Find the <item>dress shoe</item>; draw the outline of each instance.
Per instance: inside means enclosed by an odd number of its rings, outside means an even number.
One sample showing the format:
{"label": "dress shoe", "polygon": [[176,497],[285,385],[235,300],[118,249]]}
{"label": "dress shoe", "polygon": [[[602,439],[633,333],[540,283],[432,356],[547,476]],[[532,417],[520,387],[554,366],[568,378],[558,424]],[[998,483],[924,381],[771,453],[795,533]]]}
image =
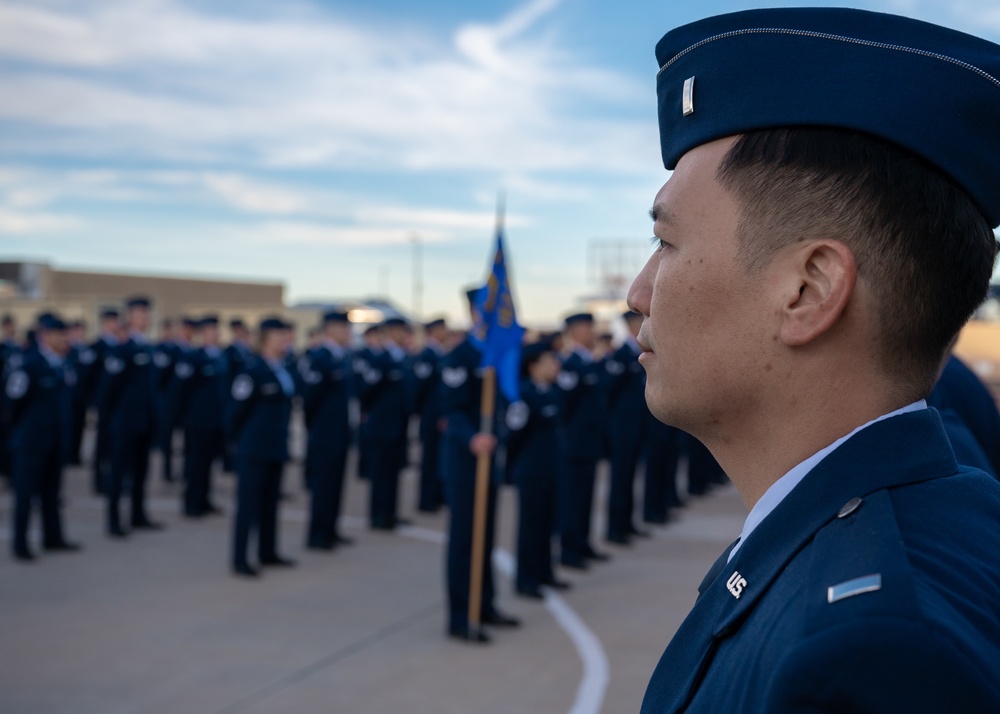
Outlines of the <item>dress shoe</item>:
{"label": "dress shoe", "polygon": [[247,563],[238,563],[233,565],[232,570],[234,575],[253,578],[258,577],[259,573],[257,569],[254,568]]}
{"label": "dress shoe", "polygon": [[141,530],[158,531],[164,529],[164,525],[160,523],[152,521],[147,518],[141,519],[133,519],[132,524],[132,528],[135,530]]}
{"label": "dress shoe", "polygon": [[577,556],[562,556],[559,563],[564,567],[579,570],[587,570],[589,566],[587,562],[584,558]]}
{"label": "dress shoe", "polygon": [[402,527],[409,526],[413,525],[413,521],[409,519],[396,517],[398,518],[392,519],[392,522],[395,527]]}
{"label": "dress shoe", "polygon": [[190,519],[199,519],[206,514],[202,511],[199,511],[188,509],[184,509],[183,514],[185,518]]}
{"label": "dress shoe", "polygon": [[629,535],[641,538],[649,538],[651,534],[647,531],[631,527]]}
{"label": "dress shoe", "polygon": [[308,550],[325,551],[333,551],[335,547],[333,543],[326,542],[326,543],[315,542],[311,542],[306,545]]}
{"label": "dress shoe", "polygon": [[494,610],[483,615],[481,619],[483,624],[497,627],[510,628],[520,627],[521,623],[519,619]]}
{"label": "dress shoe", "polygon": [[560,580],[554,578],[543,582],[543,585],[559,590],[567,590],[571,588],[571,584],[569,582]]}
{"label": "dress shoe", "polygon": [[260,559],[260,564],[267,566],[291,567],[296,565],[296,561],[277,555],[276,555]]}
{"label": "dress shoe", "polygon": [[371,521],[370,525],[370,529],[375,530],[391,531],[394,530],[394,526],[385,520],[380,519]]}
{"label": "dress shoe", "polygon": [[53,544],[47,544],[43,545],[44,550],[48,551],[77,552],[82,549],[79,544],[63,540]]}
{"label": "dress shoe", "polygon": [[589,546],[587,546],[584,552],[584,557],[590,560],[593,560],[598,562],[602,562],[610,560],[610,556],[608,554],[599,552]]}
{"label": "dress shoe", "polygon": [[334,536],[334,543],[337,545],[342,545],[349,546],[354,544],[354,539],[338,534]]}
{"label": "dress shoe", "polygon": [[544,594],[539,587],[518,587],[516,590],[517,594],[525,598],[536,599],[540,600],[544,599]]}
{"label": "dress shoe", "polygon": [[481,630],[474,630],[466,626],[450,627],[448,631],[448,636],[452,638],[474,643],[485,644],[490,642],[490,638],[487,633]]}
{"label": "dress shoe", "polygon": [[203,510],[203,514],[210,515],[219,515],[223,514],[223,510],[217,506],[213,504],[209,503]]}
{"label": "dress shoe", "polygon": [[35,560],[35,557],[31,551],[26,548],[22,549],[15,549],[12,553],[13,557],[17,560],[23,562],[31,562]]}
{"label": "dress shoe", "polygon": [[126,538],[129,533],[119,526],[110,526],[107,530],[107,535],[110,537],[122,539]]}
{"label": "dress shoe", "polygon": [[609,534],[606,540],[611,543],[623,546],[628,546],[631,544],[629,538],[624,535],[615,533],[617,534]]}

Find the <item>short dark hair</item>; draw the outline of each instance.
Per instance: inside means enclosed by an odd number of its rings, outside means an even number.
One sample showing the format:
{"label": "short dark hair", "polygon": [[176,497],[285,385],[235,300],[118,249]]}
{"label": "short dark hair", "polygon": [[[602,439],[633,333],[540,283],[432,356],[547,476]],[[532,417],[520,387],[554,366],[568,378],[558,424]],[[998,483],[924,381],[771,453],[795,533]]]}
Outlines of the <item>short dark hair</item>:
{"label": "short dark hair", "polygon": [[865,281],[877,301],[875,326],[880,336],[878,350],[884,372],[907,387],[913,399],[925,396],[933,386],[940,361],[948,345],[986,296],[996,254],[996,239],[987,220],[966,192],[931,164],[901,147],[867,134],[836,128],[805,127],[762,130],[740,135],[720,164],[716,178],[740,202],[739,256],[751,271],[763,268],[780,248],[804,240],[835,237],[854,252],[859,278]]}

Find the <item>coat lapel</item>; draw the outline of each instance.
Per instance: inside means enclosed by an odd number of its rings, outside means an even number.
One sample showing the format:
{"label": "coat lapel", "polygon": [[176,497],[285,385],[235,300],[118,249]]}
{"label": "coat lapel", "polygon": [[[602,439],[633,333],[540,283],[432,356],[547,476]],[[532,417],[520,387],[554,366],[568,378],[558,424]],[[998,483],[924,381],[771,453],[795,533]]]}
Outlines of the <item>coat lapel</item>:
{"label": "coat lapel", "polygon": [[726,562],[734,543],[721,555],[698,589],[701,595],[669,645],[652,676],[642,707],[642,714],[673,714],[684,710],[691,701],[719,643],[734,634],[781,571],[824,525],[835,519],[840,508],[852,498],[863,498],[882,489],[934,479],[956,473],[958,466],[937,412],[931,409],[905,414],[876,423],[857,434],[818,464],[759,525],[740,548],[732,562]]}

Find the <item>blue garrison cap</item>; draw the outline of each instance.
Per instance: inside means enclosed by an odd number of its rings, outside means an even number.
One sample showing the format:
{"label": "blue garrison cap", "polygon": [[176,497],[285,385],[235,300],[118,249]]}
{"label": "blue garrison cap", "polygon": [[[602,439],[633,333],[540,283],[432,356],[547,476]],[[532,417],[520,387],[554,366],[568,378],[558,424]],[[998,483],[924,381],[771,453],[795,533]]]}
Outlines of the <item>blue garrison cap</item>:
{"label": "blue garrison cap", "polygon": [[244,320],[240,318],[232,318],[229,323],[229,327],[232,329],[242,329],[246,327]]}
{"label": "blue garrison cap", "polygon": [[535,363],[543,354],[554,351],[552,340],[543,338],[535,342],[523,345],[521,349],[521,363],[523,367]]}
{"label": "blue garrison cap", "polygon": [[382,324],[385,327],[403,327],[408,326],[407,321],[402,318],[397,317],[393,317],[385,320]]}
{"label": "blue garrison cap", "polygon": [[198,327],[214,326],[218,326],[219,322],[219,318],[216,314],[212,314],[202,317],[198,322]]}
{"label": "blue garrison cap", "polygon": [[101,310],[100,315],[101,319],[116,319],[120,317],[118,309],[113,308],[105,308]]}
{"label": "blue garrison cap", "polygon": [[662,157],[666,169],[673,169],[683,154],[704,143],[753,130],[801,126],[832,127],[868,133],[909,150],[947,174],[970,195],[993,227],[1000,224],[1000,56],[1000,46],[974,36],[900,16],[841,8],[789,8],[753,10],[711,17],[670,31],[656,45],[658,110]]}
{"label": "blue garrison cap", "polygon": [[261,332],[272,330],[282,330],[290,328],[290,324],[279,317],[275,316],[271,316],[263,319],[259,324],[259,328]]}
{"label": "blue garrison cap", "polygon": [[36,329],[40,331],[60,331],[66,329],[66,325],[63,320],[53,313],[47,312],[39,315],[36,321]]}
{"label": "blue garrison cap", "polygon": [[446,321],[442,318],[437,318],[425,323],[424,327],[425,331],[429,331],[436,328],[446,326]]}
{"label": "blue garrison cap", "polygon": [[138,307],[148,308],[151,306],[151,302],[149,298],[145,296],[134,296],[127,299],[126,303],[126,307],[130,309]]}
{"label": "blue garrison cap", "polygon": [[592,314],[583,312],[585,313],[578,313],[570,315],[565,318],[564,322],[567,327],[573,324],[586,322],[587,323],[594,323],[594,318]]}
{"label": "blue garrison cap", "polygon": [[347,312],[339,311],[328,311],[323,316],[323,324],[336,323],[346,323],[350,322],[349,317]]}

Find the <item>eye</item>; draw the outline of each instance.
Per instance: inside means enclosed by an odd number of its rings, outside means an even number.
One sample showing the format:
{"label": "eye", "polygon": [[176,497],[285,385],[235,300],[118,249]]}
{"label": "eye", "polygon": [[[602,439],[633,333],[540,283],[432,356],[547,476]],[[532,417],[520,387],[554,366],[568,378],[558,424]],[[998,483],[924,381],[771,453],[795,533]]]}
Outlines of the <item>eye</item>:
{"label": "eye", "polygon": [[658,252],[664,249],[669,245],[667,243],[658,237],[654,236],[649,240],[654,247],[656,252]]}

